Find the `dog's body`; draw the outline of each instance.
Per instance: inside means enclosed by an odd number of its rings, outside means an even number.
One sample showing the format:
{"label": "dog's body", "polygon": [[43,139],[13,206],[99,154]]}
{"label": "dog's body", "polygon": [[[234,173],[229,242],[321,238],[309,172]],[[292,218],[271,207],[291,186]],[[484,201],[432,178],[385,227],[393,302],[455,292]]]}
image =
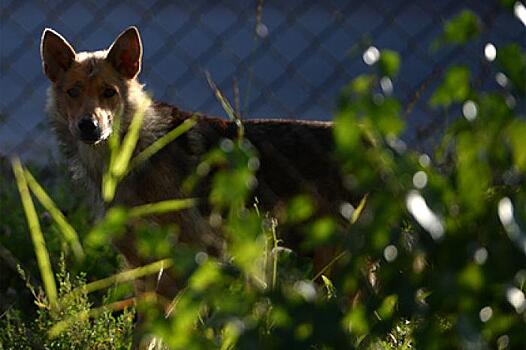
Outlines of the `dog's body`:
{"label": "dog's body", "polygon": [[[134,27],[122,33],[107,52],[78,53],[59,35],[51,30],[45,30],[42,40],[42,54],[44,71],[53,84],[50,89],[48,109],[53,126],[62,148],[76,175],[92,186],[95,192],[100,192],[102,175],[107,165],[107,138],[111,134],[113,117],[122,111],[123,126],[125,130],[140,105],[147,104],[136,152],[140,151],[194,115],[171,106],[150,100],[136,78],[140,70],[142,49],[138,32]],[[337,214],[343,202],[356,202],[342,184],[339,168],[333,160],[332,124],[327,122],[288,121],[283,120],[254,120],[243,122],[245,136],[255,147],[259,153],[260,166],[256,173],[258,184],[254,192],[263,211],[271,211],[280,203],[299,193],[309,193],[323,212]],[[167,146],[124,179],[118,188],[115,203],[132,206],[168,199],[190,196],[206,198],[208,189],[206,184],[195,189],[194,193],[183,195],[181,188],[183,181],[194,172],[202,157],[224,138],[234,139],[237,134],[236,123],[218,118],[198,116],[196,126]],[[182,240],[192,243],[203,244],[202,238],[211,232],[206,214],[196,208],[176,213],[163,219],[179,224]],[[128,259],[134,264],[134,254],[128,251],[133,247],[122,247]]]}

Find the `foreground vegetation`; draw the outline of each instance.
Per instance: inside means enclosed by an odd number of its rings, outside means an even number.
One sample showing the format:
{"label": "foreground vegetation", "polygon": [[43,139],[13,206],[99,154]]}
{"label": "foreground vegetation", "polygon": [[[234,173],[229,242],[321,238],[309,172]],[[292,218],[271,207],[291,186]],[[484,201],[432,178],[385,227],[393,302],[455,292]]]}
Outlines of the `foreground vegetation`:
{"label": "foreground vegetation", "polygon": [[[278,223],[260,211],[249,195],[254,168],[249,165],[258,153],[241,138],[228,147],[217,148],[204,161],[209,169],[216,169],[210,198],[216,223],[222,227],[227,241],[225,259],[218,259],[191,247],[165,244],[168,236],[178,233],[175,227],[158,228],[146,225],[138,229],[138,250],[156,263],[127,272],[121,258],[110,247],[111,238],[122,233],[128,220],[160,210],[178,210],[189,202],[173,201],[154,208],[111,208],[100,222],[92,227],[90,210],[71,193],[65,170],[58,166],[29,170],[17,161],[2,163],[2,175],[12,167],[15,176],[2,176],[0,190],[3,234],[0,238],[2,266],[1,285],[0,349],[128,349],[136,338],[171,349],[292,348],[311,349],[370,348],[522,348],[526,343],[526,199],[524,188],[526,165],[526,121],[518,115],[523,112],[526,83],[526,53],[518,44],[513,43],[498,49],[496,60],[490,63],[492,74],[499,72],[507,79],[503,86],[476,85],[470,65],[449,66],[429,100],[430,108],[459,117],[436,140],[437,147],[427,154],[410,150],[400,138],[405,129],[402,107],[380,81],[395,81],[401,59],[394,51],[382,50],[373,72],[356,77],[341,94],[334,133],[338,156],[350,187],[367,194],[359,206],[342,205],[342,215],[347,220],[316,215],[316,203],[307,196],[299,196],[289,203],[285,223]],[[133,299],[132,280],[148,274],[156,274],[172,268],[189,282],[173,301],[150,294],[142,294]],[[112,158],[102,194],[110,200],[131,159],[127,151],[133,150],[133,131],[123,140],[112,139]],[[479,19],[471,12],[463,12],[446,24],[444,34],[435,45],[465,45],[481,31]],[[296,252],[280,245],[280,225],[293,224],[302,227],[307,242]],[[308,254],[341,240],[330,264],[319,273],[313,270]],[[140,329],[133,328],[136,310],[144,317]],[[27,246],[28,226],[34,249]]]}

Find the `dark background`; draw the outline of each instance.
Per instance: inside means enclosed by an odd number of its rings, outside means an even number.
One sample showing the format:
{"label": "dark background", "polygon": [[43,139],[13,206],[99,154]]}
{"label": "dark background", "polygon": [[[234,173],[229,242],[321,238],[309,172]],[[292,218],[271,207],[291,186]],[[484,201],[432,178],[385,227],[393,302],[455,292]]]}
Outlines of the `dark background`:
{"label": "dark background", "polygon": [[[266,117],[317,119],[332,119],[339,91],[352,77],[372,71],[361,56],[369,46],[398,51],[402,58],[401,70],[394,84],[394,93],[402,102],[409,127],[403,138],[414,147],[425,148],[432,142],[433,135],[450,121],[443,114],[429,108],[425,101],[447,67],[455,63],[466,63],[473,66],[476,84],[495,84],[484,56],[484,47],[489,41],[497,47],[511,40],[525,43],[525,30],[519,20],[510,21],[496,1],[487,0],[467,1],[434,0],[304,1],[296,0],[259,2],[255,1],[221,1],[199,0],[157,1],[39,1],[1,0],[0,21],[0,156],[18,154],[25,158],[46,161],[55,149],[54,139],[50,135],[44,111],[48,81],[41,72],[39,45],[41,32],[46,27],[51,27],[63,34],[78,51],[107,48],[121,31],[131,25],[138,25],[142,36],[144,48],[143,70],[140,78],[155,97],[183,108],[221,116],[225,115],[207,83],[204,71],[208,71],[225,95],[233,102],[234,81],[239,89],[241,110],[243,118]],[[441,31],[444,21],[466,8],[475,11],[483,21],[483,34],[470,46],[451,47],[434,52],[430,47]],[[424,96],[415,100],[418,91]]]}

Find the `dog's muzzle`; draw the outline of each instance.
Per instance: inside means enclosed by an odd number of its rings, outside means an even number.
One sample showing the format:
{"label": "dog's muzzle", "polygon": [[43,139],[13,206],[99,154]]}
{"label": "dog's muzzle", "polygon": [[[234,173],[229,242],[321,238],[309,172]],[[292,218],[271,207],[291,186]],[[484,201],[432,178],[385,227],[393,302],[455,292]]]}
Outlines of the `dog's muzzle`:
{"label": "dog's muzzle", "polygon": [[99,124],[97,120],[93,118],[87,117],[83,117],[78,123],[77,125],[79,132],[80,139],[84,142],[88,144],[93,144],[100,140],[101,134],[101,129]]}

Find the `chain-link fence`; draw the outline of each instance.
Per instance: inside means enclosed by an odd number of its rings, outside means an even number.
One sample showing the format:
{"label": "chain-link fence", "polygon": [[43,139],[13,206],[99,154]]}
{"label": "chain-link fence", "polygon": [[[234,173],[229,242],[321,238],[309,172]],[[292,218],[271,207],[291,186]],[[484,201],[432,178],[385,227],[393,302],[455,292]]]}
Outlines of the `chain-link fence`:
{"label": "chain-link fence", "polygon": [[[186,109],[218,115],[224,115],[207,82],[204,72],[208,71],[224,94],[233,101],[238,97],[241,114],[244,118],[265,117],[316,119],[331,119],[339,91],[352,78],[371,69],[364,61],[363,53],[371,46],[396,50],[402,55],[401,73],[394,82],[394,94],[402,101],[410,128],[404,138],[415,146],[422,146],[430,136],[448,122],[425,104],[428,86],[437,83],[444,68],[456,62],[467,62],[475,66],[479,84],[489,83],[494,79],[488,75],[483,50],[486,43],[491,42],[497,45],[512,40],[524,42],[524,30],[519,21],[511,21],[497,1],[419,0],[387,0],[351,1],[329,0],[245,1],[235,0],[121,1],[38,1],[2,0],[0,14],[0,155],[19,154],[25,157],[43,159],[54,147],[44,112],[48,81],[41,72],[39,41],[43,28],[51,27],[62,33],[79,51],[106,48],[121,31],[130,25],[138,26],[142,35],[145,54],[141,79],[156,98]],[[467,46],[448,48],[432,54],[430,47],[440,32],[444,21],[465,8],[475,11],[483,21],[484,32],[477,41]]]}

